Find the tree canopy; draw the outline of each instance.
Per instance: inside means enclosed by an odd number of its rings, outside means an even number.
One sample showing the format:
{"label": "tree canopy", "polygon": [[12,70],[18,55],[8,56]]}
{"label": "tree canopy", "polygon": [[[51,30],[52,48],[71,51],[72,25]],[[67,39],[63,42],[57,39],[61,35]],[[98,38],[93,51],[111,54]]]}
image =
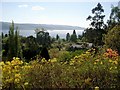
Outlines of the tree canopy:
{"label": "tree canopy", "polygon": [[87,28],[85,31],[84,35],[89,43],[90,42],[91,42],[95,45],[102,45],[103,44],[102,39],[104,33],[105,35],[105,27],[104,20],[103,20],[105,16],[104,14],[103,16],[104,10],[101,4],[99,2],[96,7],[92,9],[92,12],[93,16],[91,16],[89,15],[87,19],[88,20],[90,20],[91,21],[90,26],[90,28]]}

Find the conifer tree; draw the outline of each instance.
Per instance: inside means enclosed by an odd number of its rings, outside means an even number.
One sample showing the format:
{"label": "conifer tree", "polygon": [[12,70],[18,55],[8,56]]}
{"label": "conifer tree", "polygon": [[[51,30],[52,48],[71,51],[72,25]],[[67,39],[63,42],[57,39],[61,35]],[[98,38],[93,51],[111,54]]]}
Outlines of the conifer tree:
{"label": "conifer tree", "polygon": [[56,36],[56,40],[58,40],[60,38],[58,34]]}
{"label": "conifer tree", "polygon": [[72,35],[71,36],[70,40],[73,42],[76,42],[77,40],[77,38],[76,31],[74,30]]}
{"label": "conifer tree", "polygon": [[68,32],[66,35],[66,41],[70,41],[70,34]]}
{"label": "conifer tree", "polygon": [[19,34],[18,27],[16,27],[15,36],[15,56],[18,57],[22,58],[22,51],[20,41]]}
{"label": "conifer tree", "polygon": [[14,22],[12,20],[12,24],[10,25],[9,36],[9,40],[8,38],[9,44],[9,48],[8,55],[8,59],[12,59],[15,55],[15,50],[14,45],[15,47],[14,38]]}
{"label": "conifer tree", "polygon": [[21,49],[22,51],[19,38],[18,28],[17,26],[16,30],[14,34],[14,24],[13,20],[11,25],[10,26],[9,35],[8,42],[9,40],[8,45],[9,45],[8,49],[9,47],[8,54],[8,59],[10,60],[14,57],[20,57],[21,59],[22,55],[22,53]]}

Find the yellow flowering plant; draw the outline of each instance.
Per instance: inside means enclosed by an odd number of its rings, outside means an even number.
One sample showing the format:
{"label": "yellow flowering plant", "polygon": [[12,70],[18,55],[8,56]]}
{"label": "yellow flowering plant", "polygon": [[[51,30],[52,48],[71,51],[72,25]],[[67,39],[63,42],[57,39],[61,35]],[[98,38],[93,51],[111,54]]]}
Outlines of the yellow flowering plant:
{"label": "yellow flowering plant", "polygon": [[114,58],[108,57],[104,55],[104,51],[103,53],[97,53],[95,56],[94,51],[92,52],[90,52],[89,50],[83,53],[84,54],[77,55],[68,61],[59,61],[58,58],[49,59],[48,61],[43,58],[42,60],[34,60],[27,63],[28,62],[23,61],[18,58],[13,58],[13,60],[12,61],[0,62],[1,67],[0,69],[2,69],[2,80],[3,82],[2,87],[5,89],[10,87],[11,88],[20,88],[24,89],[31,88],[77,88],[82,88],[87,89],[88,87],[90,88],[94,88],[96,89],[97,87],[102,88],[110,88],[114,87],[117,88],[119,87],[117,79],[118,71],[119,59],[118,57]]}

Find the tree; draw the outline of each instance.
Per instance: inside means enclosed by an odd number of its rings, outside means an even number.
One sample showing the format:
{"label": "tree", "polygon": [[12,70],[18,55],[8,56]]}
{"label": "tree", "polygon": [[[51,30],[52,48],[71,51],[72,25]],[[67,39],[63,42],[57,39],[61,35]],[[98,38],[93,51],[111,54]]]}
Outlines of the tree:
{"label": "tree", "polygon": [[9,48],[8,49],[8,59],[10,59],[10,60],[14,57],[18,57],[22,58],[22,54],[20,41],[19,38],[19,34],[17,30],[19,28],[16,28],[15,34],[14,31],[14,23],[12,20],[12,25],[11,23],[9,33],[8,44]]}
{"label": "tree", "polygon": [[66,35],[66,41],[70,41],[70,34],[68,32]]}
{"label": "tree", "polygon": [[107,35],[105,37],[105,46],[108,48],[112,48],[113,50],[117,50],[120,55],[120,24],[115,26],[109,31],[108,31]]}
{"label": "tree", "polygon": [[77,31],[73,30],[73,34],[71,36],[70,41],[75,42],[77,41],[77,37],[76,32]]}
{"label": "tree", "polygon": [[92,28],[89,28],[88,30],[88,28],[84,31],[86,31],[84,34],[84,36],[87,40],[89,43],[93,43],[95,44],[100,41],[99,40],[97,37],[97,31]]}
{"label": "tree", "polygon": [[40,29],[38,28],[35,29],[36,37],[38,36],[36,35],[40,32],[44,32],[47,31],[43,28]]}
{"label": "tree", "polygon": [[51,38],[48,32],[45,32],[45,44],[43,45],[47,45],[45,46],[49,47],[51,46]]}
{"label": "tree", "polygon": [[19,57],[22,58],[22,50],[20,41],[19,34],[18,27],[16,27],[15,35],[14,39],[15,37],[14,41],[15,39],[15,57]]}
{"label": "tree", "polygon": [[35,37],[31,36],[26,37],[28,38],[22,38],[22,42],[23,44],[22,48],[23,52],[23,56],[26,60],[27,62],[31,60],[33,57],[34,59],[36,55],[39,54],[40,50],[39,52],[39,46],[37,42]]}
{"label": "tree", "polygon": [[56,37],[52,37],[51,39],[51,43],[54,43],[56,39],[54,38]]}
{"label": "tree", "polygon": [[2,38],[4,38],[4,33],[2,31]]}
{"label": "tree", "polygon": [[44,58],[48,61],[50,58],[48,51],[46,47],[43,47],[40,55],[41,55],[42,58]]}
{"label": "tree", "polygon": [[112,23],[119,23],[120,21],[120,9],[117,5],[116,7],[112,6],[110,17],[111,24]]}
{"label": "tree", "polygon": [[[95,44],[96,45],[102,45],[103,44],[102,40],[103,34],[107,33],[105,31],[105,25],[103,20],[105,16],[106,15],[101,14],[105,11],[104,10],[101,4],[99,2],[96,7],[92,9],[92,12],[93,16],[91,16],[89,15],[87,19],[88,20],[92,21],[91,22],[90,25],[91,27],[86,29],[85,32],[85,37],[87,38],[88,42],[91,42]],[[91,37],[91,34],[95,35]]]}
{"label": "tree", "polygon": [[107,27],[107,31],[111,30],[115,25],[120,23],[120,8],[118,4],[118,6],[114,6],[112,5],[110,16],[108,21],[107,19],[107,25],[108,23]]}
{"label": "tree", "polygon": [[61,51],[62,45],[62,43],[60,39],[58,41],[57,49],[58,47],[59,51]]}
{"label": "tree", "polygon": [[82,39],[82,35],[78,35],[78,39],[82,40],[80,39]]}
{"label": "tree", "polygon": [[5,37],[8,37],[8,34],[5,34]]}
{"label": "tree", "polygon": [[9,43],[8,45],[9,45],[8,58],[9,59],[13,59],[11,58],[15,57],[15,47],[14,49],[15,44],[14,37],[14,22],[12,20],[12,24],[10,25],[9,36],[9,40],[8,38]]}
{"label": "tree", "polygon": [[50,47],[51,45],[51,36],[50,38],[49,33],[44,31],[44,29],[40,30],[39,29],[36,33],[37,38],[36,39],[39,45],[46,46],[46,47]]}
{"label": "tree", "polygon": [[56,40],[58,40],[60,38],[58,34],[56,36]]}
{"label": "tree", "polygon": [[[7,60],[7,58],[9,47],[8,37],[4,37],[6,38],[2,38],[2,52],[3,50],[2,55],[2,60],[5,60],[3,61]],[[6,60],[3,59],[4,57],[5,59]]]}

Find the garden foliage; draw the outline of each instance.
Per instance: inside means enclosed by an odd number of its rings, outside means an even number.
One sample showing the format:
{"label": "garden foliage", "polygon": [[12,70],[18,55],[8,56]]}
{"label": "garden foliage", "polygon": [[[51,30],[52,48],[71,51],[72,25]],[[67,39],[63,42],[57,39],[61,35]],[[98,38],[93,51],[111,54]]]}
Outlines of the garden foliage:
{"label": "garden foliage", "polygon": [[[10,62],[11,61],[4,62],[0,62],[0,69],[2,69],[2,75],[1,73],[2,83],[2,88],[4,89],[8,88],[13,90],[19,88],[25,89],[30,88],[82,88],[86,90],[87,89],[92,88],[90,89],[99,88],[120,88],[120,81],[118,80],[119,74],[119,66],[118,68],[119,62],[119,57],[117,53],[111,49],[107,49],[109,50],[103,52],[100,50],[98,54],[94,55],[94,50],[93,48],[92,52],[89,50],[82,54],[74,57],[69,62],[65,61],[59,62],[57,58],[49,59],[48,61],[43,58],[41,61],[37,60],[31,61],[28,63],[25,62],[20,60],[19,58],[12,58],[14,59]],[[110,53],[108,52],[115,53],[110,55],[109,56]]]}

